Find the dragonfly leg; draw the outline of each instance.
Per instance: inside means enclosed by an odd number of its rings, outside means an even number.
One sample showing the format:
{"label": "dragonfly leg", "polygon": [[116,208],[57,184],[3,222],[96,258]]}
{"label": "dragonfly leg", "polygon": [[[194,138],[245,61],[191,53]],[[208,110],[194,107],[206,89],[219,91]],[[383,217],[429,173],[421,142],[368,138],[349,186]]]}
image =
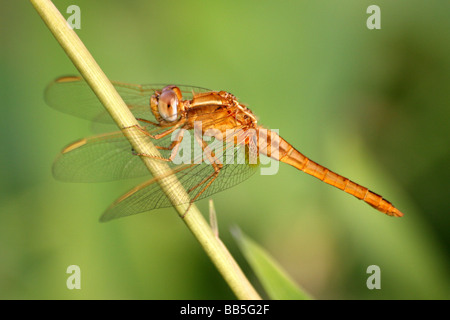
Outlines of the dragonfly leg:
{"label": "dragonfly leg", "polygon": [[183,139],[184,131],[185,130],[180,130],[177,134],[176,138],[171,144],[169,147],[166,147],[156,146],[157,149],[164,150],[172,150],[171,154],[169,158],[160,157],[142,153],[139,153],[133,152],[133,154],[139,156],[143,156],[161,160],[169,162],[172,162],[177,154],[179,149],[179,147]]}
{"label": "dragonfly leg", "polygon": [[[125,127],[124,129],[135,128],[145,135],[150,137],[150,138],[158,140],[170,134],[185,124],[185,121],[181,120],[183,121],[180,121],[175,125],[171,127],[171,128],[160,133],[155,135],[153,135],[150,133],[144,128],[138,125],[134,125],[129,127]],[[147,121],[148,123],[152,123],[153,125],[153,122]],[[159,127],[159,124],[155,124],[155,125]],[[142,120],[143,119],[139,120],[142,121]]]}
{"label": "dragonfly leg", "polygon": [[142,126],[136,125],[132,125],[134,126],[131,126],[123,128],[124,129],[136,128],[137,129],[142,133],[147,136],[149,136],[149,137],[154,139],[155,137],[151,134],[144,128],[140,127]]}
{"label": "dragonfly leg", "polygon": [[214,166],[215,171],[214,172],[188,191],[188,193],[192,192],[195,189],[199,187],[204,184],[206,184],[205,185],[189,203],[189,205],[185,212],[182,216],[182,218],[184,218],[189,210],[192,203],[196,201],[200,195],[206,191],[218,176],[223,166],[222,164],[216,164],[218,165]]}
{"label": "dragonfly leg", "polygon": [[159,126],[159,124],[155,122],[152,122],[152,121],[141,118],[137,118],[135,119],[141,122],[144,122],[150,124],[154,126]]}
{"label": "dragonfly leg", "polygon": [[198,192],[194,198],[192,198],[188,207],[182,217],[184,218],[193,202],[195,202],[201,195],[203,193],[207,190],[218,176],[220,172],[223,167],[223,165],[220,161],[216,156],[212,154],[210,149],[206,142],[196,135],[195,137],[197,142],[201,145],[203,151],[214,169],[214,172],[197,184],[187,191],[189,195],[189,193],[198,188],[204,185],[202,189]]}

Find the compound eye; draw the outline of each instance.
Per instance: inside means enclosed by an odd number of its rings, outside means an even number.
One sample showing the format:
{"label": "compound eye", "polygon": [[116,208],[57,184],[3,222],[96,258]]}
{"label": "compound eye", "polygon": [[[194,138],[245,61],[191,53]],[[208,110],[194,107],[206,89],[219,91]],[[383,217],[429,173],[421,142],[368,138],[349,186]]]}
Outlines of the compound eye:
{"label": "compound eye", "polygon": [[176,94],[173,90],[164,90],[161,94],[159,98],[158,105],[158,110],[161,117],[165,120],[169,122],[172,122],[178,119],[178,104],[179,103],[178,98]]}

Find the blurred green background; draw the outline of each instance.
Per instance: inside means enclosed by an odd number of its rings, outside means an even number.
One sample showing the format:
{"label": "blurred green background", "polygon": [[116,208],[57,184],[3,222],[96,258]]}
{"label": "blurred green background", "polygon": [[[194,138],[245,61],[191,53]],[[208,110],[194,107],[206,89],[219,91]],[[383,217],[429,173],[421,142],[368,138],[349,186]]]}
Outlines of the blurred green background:
{"label": "blurred green background", "polygon": [[[389,218],[360,201],[286,165],[281,165],[277,176],[256,175],[244,183],[214,196],[221,237],[256,287],[260,287],[229,233],[229,227],[236,225],[270,252],[297,282],[317,299],[449,299],[449,196],[450,34],[450,1],[263,1],[54,1],[66,18],[68,5],[75,4],[81,7],[81,29],[77,33],[110,79],[136,83],[182,83],[232,92],[250,107],[266,127],[279,129],[281,136],[314,160],[386,197],[405,213],[404,218]],[[92,184],[71,184],[55,181],[51,174],[52,161],[63,146],[74,140],[91,134],[88,122],[55,111],[44,104],[43,91],[48,82],[61,75],[78,73],[28,1],[2,1],[0,5],[0,78],[1,116],[0,139],[3,150],[0,155],[0,299],[226,299],[235,297],[173,209],[164,209],[102,224],[97,221],[105,208],[116,198],[142,180]],[[368,30],[366,8],[373,3],[381,7],[381,30]],[[66,268],[73,263],[81,267],[81,290],[68,290]],[[381,269],[381,290],[367,290],[368,265],[378,265]],[[208,201],[197,203],[206,216]]]}

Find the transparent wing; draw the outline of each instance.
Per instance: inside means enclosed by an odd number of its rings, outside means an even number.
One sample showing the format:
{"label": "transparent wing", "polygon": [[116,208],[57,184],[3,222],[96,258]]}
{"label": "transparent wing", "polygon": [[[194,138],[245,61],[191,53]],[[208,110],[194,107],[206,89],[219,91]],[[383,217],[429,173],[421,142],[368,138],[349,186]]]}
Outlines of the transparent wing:
{"label": "transparent wing", "polygon": [[[141,157],[135,155],[129,141],[119,130],[115,132],[108,133],[82,139],[70,144],[62,150],[55,160],[52,169],[54,177],[58,180],[69,182],[104,182],[150,175],[150,173],[140,158]],[[170,157],[171,150],[169,148],[175,136],[169,135],[158,140],[153,139],[142,133],[137,135],[137,139],[151,139],[152,143],[165,149],[160,149],[161,156],[167,159]],[[156,134],[168,129],[150,125],[147,125],[146,128],[149,133]],[[172,167],[176,165],[171,163],[167,163]]]}
{"label": "transparent wing", "polygon": [[114,132],[108,134],[82,139],[71,144],[64,149],[55,160],[52,169],[55,178],[62,181],[73,182],[98,182],[111,181],[119,179],[139,177],[150,174],[149,172],[139,157],[133,155],[131,145],[121,132]]}
{"label": "transparent wing", "polygon": [[[69,114],[85,119],[103,123],[113,123],[111,118],[89,86],[81,77],[71,76],[58,78],[49,84],[45,91],[45,99],[48,105],[57,110]],[[156,90],[160,90],[166,86],[166,84],[160,84],[138,85],[112,81],[112,83],[136,118],[141,118],[149,120],[155,119],[150,109],[150,99]],[[182,92],[184,99],[192,99],[193,94],[211,91],[207,89],[199,87],[180,85],[179,87]]]}
{"label": "transparent wing", "polygon": [[[168,196],[162,191],[158,183],[159,178],[154,178],[134,188],[118,199],[105,211],[100,220],[104,222],[110,220],[160,208],[187,203],[192,199],[199,200],[238,184],[253,175],[256,171],[258,164],[251,164],[246,161],[246,163],[240,163],[224,164],[218,175],[208,187],[207,184],[209,182],[208,177],[212,177],[214,173],[214,167],[210,164],[205,163],[197,164],[182,164],[173,168],[176,177],[188,194],[188,199],[179,199],[173,203],[168,198],[174,199],[177,195],[171,194],[176,191],[170,191]],[[243,151],[243,148],[234,148],[230,156],[236,159],[248,158]],[[223,159],[223,163],[228,163],[226,155]]]}
{"label": "transparent wing", "polygon": [[[70,144],[62,150],[55,160],[52,169],[54,177],[58,180],[68,182],[104,182],[151,175],[141,158],[134,153],[128,139],[119,131],[82,139]],[[180,163],[205,165],[204,159],[207,159],[198,143],[195,139],[193,130],[179,129],[160,139],[152,139],[143,133],[137,134],[135,139],[149,139],[159,150],[160,156],[168,160],[172,153],[172,142],[177,140],[181,130],[183,130],[183,137],[173,162],[164,161],[172,169],[177,168]],[[220,162],[227,163],[245,163],[245,147],[230,145],[217,140],[211,139],[209,146],[215,153]],[[168,129],[156,126],[146,125],[146,131],[154,135]],[[206,166],[210,166],[214,170],[210,163],[206,162]],[[232,170],[224,170],[224,175]],[[241,130],[236,130],[237,136]],[[200,172],[206,174],[206,169]],[[256,160],[251,162],[258,162],[255,155]],[[153,161],[162,161],[157,159]]]}

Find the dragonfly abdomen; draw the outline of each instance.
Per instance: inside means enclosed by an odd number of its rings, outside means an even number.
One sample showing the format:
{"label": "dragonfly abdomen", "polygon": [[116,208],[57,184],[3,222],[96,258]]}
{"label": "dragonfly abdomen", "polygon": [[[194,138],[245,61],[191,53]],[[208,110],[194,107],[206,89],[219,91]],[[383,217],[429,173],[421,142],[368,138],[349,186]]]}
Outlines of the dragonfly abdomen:
{"label": "dragonfly abdomen", "polygon": [[277,160],[287,163],[304,172],[315,177],[320,180],[360,199],[379,211],[391,216],[400,217],[404,215],[388,201],[381,196],[339,174],[338,174],[311,160],[299,152],[283,139],[280,136],[279,141],[279,155]]}

